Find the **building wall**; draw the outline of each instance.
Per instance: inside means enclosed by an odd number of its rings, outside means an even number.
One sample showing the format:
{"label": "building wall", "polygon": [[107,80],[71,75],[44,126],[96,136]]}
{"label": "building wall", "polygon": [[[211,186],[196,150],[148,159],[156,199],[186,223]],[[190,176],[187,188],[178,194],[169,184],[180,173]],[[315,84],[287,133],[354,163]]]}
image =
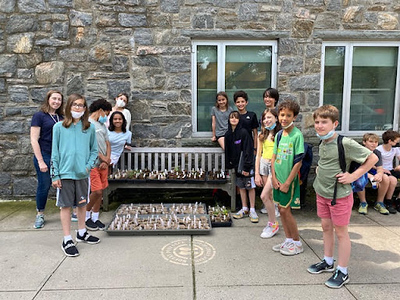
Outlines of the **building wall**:
{"label": "building wall", "polygon": [[59,89],[66,95],[76,92],[84,95],[90,101],[103,96],[111,101],[120,91],[127,91],[131,97],[129,106],[132,116],[134,143],[139,146],[167,146],[210,145],[209,139],[195,139],[191,137],[191,39],[202,39],[278,40],[278,86],[283,98],[295,99],[302,105],[302,111],[297,123],[306,135],[312,135],[311,111],[318,106],[319,100],[321,43],[324,39],[333,40],[399,40],[399,21],[400,4],[398,0],[363,0],[357,1],[345,0],[106,0],[0,0],[0,197],[34,195],[36,186],[29,135],[31,117],[37,110],[47,91],[52,88]]}

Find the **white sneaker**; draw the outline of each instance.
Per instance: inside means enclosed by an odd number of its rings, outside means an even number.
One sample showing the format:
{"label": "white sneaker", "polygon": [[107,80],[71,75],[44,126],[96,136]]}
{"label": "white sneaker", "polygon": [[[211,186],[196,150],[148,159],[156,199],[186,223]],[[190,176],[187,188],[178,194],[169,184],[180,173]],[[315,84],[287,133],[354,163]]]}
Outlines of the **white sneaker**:
{"label": "white sneaker", "polygon": [[280,249],[280,253],[287,256],[292,256],[304,252],[304,249],[302,245],[299,246],[297,245],[293,242],[289,243],[288,242],[285,246]]}
{"label": "white sneaker", "polygon": [[285,241],[272,247],[272,250],[276,252],[280,252],[282,248],[286,246],[287,242]]}
{"label": "white sneaker", "polygon": [[265,206],[259,211],[263,214],[268,214],[267,209],[266,210]]}
{"label": "white sneaker", "polygon": [[251,212],[249,213],[250,221],[253,223],[257,223],[259,222],[259,218],[257,214],[255,212]]}
{"label": "white sneaker", "polygon": [[279,230],[279,226],[277,222],[275,224],[268,222],[268,224],[263,230],[263,231],[260,236],[262,238],[270,238],[274,236]]}

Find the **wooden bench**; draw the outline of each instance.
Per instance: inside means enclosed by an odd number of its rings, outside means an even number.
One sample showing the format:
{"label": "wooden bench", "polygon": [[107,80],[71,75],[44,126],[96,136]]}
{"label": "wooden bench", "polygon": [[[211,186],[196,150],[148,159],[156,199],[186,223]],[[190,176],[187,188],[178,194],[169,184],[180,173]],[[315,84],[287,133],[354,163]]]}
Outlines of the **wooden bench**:
{"label": "wooden bench", "polygon": [[[225,170],[225,152],[220,148],[202,148],[198,147],[194,148],[168,148],[134,147],[129,150],[124,150],[117,167],[121,170],[149,170],[153,171],[176,170],[196,170],[201,169],[207,173],[214,170],[216,171]],[[108,187],[103,194],[103,210],[108,211],[110,201],[109,196],[111,192],[117,189],[132,189],[136,188],[153,189],[220,189],[226,191],[231,198],[231,206],[234,210],[236,203],[236,193],[235,176],[234,172],[230,172],[228,178],[224,181],[212,180],[208,180],[192,182],[181,182],[176,181],[172,182],[158,183],[142,180],[143,181],[130,180],[110,179]]]}

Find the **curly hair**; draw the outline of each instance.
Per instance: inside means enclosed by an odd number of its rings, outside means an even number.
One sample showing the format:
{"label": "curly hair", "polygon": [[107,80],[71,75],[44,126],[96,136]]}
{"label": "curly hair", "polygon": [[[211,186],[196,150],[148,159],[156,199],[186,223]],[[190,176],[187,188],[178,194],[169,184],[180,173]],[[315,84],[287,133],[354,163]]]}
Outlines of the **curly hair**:
{"label": "curly hair", "polygon": [[280,102],[277,109],[279,114],[280,110],[287,109],[293,112],[294,116],[296,116],[298,115],[300,111],[300,107],[298,103],[296,101],[292,100],[287,100]]}
{"label": "curly hair", "polygon": [[96,112],[97,111],[101,109],[104,111],[111,111],[112,109],[112,105],[106,100],[102,98],[100,98],[92,103],[89,108],[90,113]]}
{"label": "curly hair", "polygon": [[123,122],[121,128],[122,132],[124,132],[125,134],[126,130],[127,122],[125,117],[122,112],[118,111],[114,111],[111,115],[110,117],[109,128],[108,126],[109,131],[115,131],[115,127],[113,121],[114,116],[116,115],[120,115],[122,118]]}

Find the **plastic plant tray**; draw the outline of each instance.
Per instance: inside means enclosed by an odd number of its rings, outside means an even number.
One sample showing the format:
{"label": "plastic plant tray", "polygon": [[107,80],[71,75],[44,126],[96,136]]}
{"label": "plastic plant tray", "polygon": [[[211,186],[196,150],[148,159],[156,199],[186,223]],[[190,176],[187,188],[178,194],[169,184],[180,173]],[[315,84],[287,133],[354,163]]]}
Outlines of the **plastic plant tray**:
{"label": "plastic plant tray", "polygon": [[[189,235],[208,234],[212,229],[210,218],[208,214],[172,214],[168,213],[160,214],[143,214],[121,213],[117,213],[127,204],[122,204],[116,211],[111,222],[107,226],[105,231],[110,235],[118,235],[120,236],[127,235],[183,235],[187,234]],[[172,206],[175,204],[165,204],[164,207],[168,206]],[[161,204],[152,204],[156,206]]]}

